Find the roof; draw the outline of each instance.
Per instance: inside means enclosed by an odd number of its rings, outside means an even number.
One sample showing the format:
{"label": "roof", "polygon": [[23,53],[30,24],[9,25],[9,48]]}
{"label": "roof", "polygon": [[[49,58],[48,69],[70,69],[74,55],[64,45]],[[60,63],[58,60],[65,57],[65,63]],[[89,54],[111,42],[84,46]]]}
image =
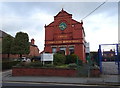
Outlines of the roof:
{"label": "roof", "polygon": [[30,46],[37,47],[39,46],[36,45],[31,44],[31,41],[30,43],[29,41]]}
{"label": "roof", "polygon": [[57,17],[68,16],[72,16],[72,14],[70,14],[63,10],[63,7],[62,10],[55,16],[53,17]]}
{"label": "roof", "polygon": [[38,46],[36,45],[32,45],[31,43],[31,46],[36,47]]}
{"label": "roof", "polygon": [[0,31],[0,38],[2,38],[8,35],[8,34],[1,30]]}

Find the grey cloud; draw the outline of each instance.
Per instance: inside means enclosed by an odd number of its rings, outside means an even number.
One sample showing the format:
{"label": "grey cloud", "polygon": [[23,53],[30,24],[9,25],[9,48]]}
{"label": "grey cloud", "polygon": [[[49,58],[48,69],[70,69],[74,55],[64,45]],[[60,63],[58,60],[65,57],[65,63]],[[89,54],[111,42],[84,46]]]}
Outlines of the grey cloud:
{"label": "grey cloud", "polygon": [[[83,16],[87,14],[91,11],[95,9],[95,8],[101,4],[101,2],[6,2],[2,4],[4,5],[8,7],[4,7],[3,6],[3,11],[4,9],[3,14],[7,14],[7,12],[13,12],[17,15],[28,16],[32,14],[35,14],[33,13],[37,11],[41,12],[45,12],[49,14],[55,15],[57,13],[62,9],[60,8],[65,8],[65,9],[73,14],[75,14],[76,17],[76,14],[80,14],[79,16],[83,17]],[[104,8],[100,8],[99,11],[98,11],[95,13],[99,12],[108,11],[110,10],[111,12],[114,7],[114,4],[109,2],[109,5],[108,3],[104,4],[106,5],[102,7]],[[108,8],[109,6],[109,10]]]}
{"label": "grey cloud", "polygon": [[[35,20],[30,20],[28,19],[36,13],[43,12],[47,14],[49,14],[53,16],[55,16],[61,9],[62,8],[63,8],[68,12],[72,14],[73,14],[73,18],[78,19],[76,20],[80,20],[89,13],[102,3],[103,2],[4,2],[6,3],[2,3],[2,14],[1,18],[4,17],[3,19],[7,19],[8,16],[8,19],[12,17],[12,18],[19,17],[15,19],[21,19],[21,22],[14,21],[14,23],[11,19],[11,22],[4,25],[3,24],[3,28],[7,30],[8,29],[14,29],[18,27],[15,26],[20,26],[22,25],[23,27],[27,27],[38,24],[41,26],[45,26],[40,24],[40,23],[41,22],[37,23],[38,21],[35,22]],[[97,10],[91,15],[90,16],[94,15],[95,14],[103,13],[107,13],[109,17],[110,16],[117,14],[117,3],[113,2],[108,2],[106,3],[101,7]],[[13,25],[13,28],[12,27],[12,26],[5,26],[7,25]],[[86,18],[85,20],[87,20]]]}
{"label": "grey cloud", "polygon": [[[0,13],[2,16],[0,15],[0,20],[3,19],[4,21],[2,23],[2,29],[6,32],[12,34],[10,35],[15,35],[15,33],[22,30],[28,32],[30,37],[37,35],[37,36],[41,36],[40,33],[41,32],[44,30],[44,24],[46,24],[44,20],[44,23],[43,20],[39,19],[31,19],[34,14],[41,13],[48,14],[54,18],[54,17],[63,7],[68,13],[73,14],[73,19],[80,21],[81,19],[92,11],[102,3],[103,2],[4,2],[6,3],[1,3],[0,5],[2,5],[2,9],[0,9]],[[91,17],[98,14],[102,14],[105,13],[107,18],[111,19],[115,19],[111,17],[117,16],[118,12],[117,8],[117,2],[107,2],[87,18],[85,19],[86,23],[85,25],[88,25],[85,30],[86,32],[89,28],[89,26],[94,25],[96,25],[97,24],[92,22],[94,21],[88,19]],[[93,31],[96,29],[100,29],[99,28],[95,26],[93,29],[89,29]],[[105,19],[106,18],[103,18],[103,22]],[[44,38],[43,41],[44,43]],[[90,22],[92,23],[89,23]]]}

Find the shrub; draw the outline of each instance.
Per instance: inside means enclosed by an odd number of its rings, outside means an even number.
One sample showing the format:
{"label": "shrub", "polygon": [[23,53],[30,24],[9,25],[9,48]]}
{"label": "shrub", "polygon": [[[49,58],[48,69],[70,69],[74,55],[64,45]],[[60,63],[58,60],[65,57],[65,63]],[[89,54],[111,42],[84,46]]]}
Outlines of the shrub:
{"label": "shrub", "polygon": [[70,68],[75,68],[73,69],[77,68],[77,64],[73,63],[72,63],[67,66]]}
{"label": "shrub", "polygon": [[70,54],[72,55],[68,55],[67,54],[65,63],[68,64],[72,63],[76,63],[76,62],[78,58],[78,56],[74,54]]}
{"label": "shrub", "polygon": [[35,62],[31,62],[29,66],[32,67],[42,67],[43,66],[41,62],[37,61]]}
{"label": "shrub", "polygon": [[65,55],[57,53],[55,54],[54,55],[54,61],[53,59],[54,65],[60,65],[65,64],[66,57],[65,56]]}
{"label": "shrub", "polygon": [[18,61],[3,61],[2,64],[2,70],[11,69],[13,69],[11,68],[19,63],[19,61]]}
{"label": "shrub", "polygon": [[45,64],[44,67],[54,67],[54,65],[52,64]]}
{"label": "shrub", "polygon": [[56,66],[56,68],[68,68],[68,65],[58,65],[60,66]]}
{"label": "shrub", "polygon": [[80,66],[84,65],[83,64],[83,61],[80,59],[77,60],[77,65]]}
{"label": "shrub", "polygon": [[17,67],[29,67],[27,68],[36,67],[42,67],[43,66],[41,62],[36,61],[34,62],[29,62],[31,63],[24,62],[20,62],[20,63],[15,66]]}

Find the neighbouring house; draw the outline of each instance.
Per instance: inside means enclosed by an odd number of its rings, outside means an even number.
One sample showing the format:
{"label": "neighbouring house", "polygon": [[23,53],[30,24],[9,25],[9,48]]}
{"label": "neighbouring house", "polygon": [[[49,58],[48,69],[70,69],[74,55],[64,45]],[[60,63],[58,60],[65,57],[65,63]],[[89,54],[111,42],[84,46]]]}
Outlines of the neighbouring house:
{"label": "neighbouring house", "polygon": [[103,51],[103,57],[111,57],[115,56],[115,50],[110,49],[110,51]]}
{"label": "neighbouring house", "polygon": [[31,39],[30,46],[30,51],[29,56],[32,57],[40,56],[38,47],[39,46],[35,45],[35,40],[33,39]]}

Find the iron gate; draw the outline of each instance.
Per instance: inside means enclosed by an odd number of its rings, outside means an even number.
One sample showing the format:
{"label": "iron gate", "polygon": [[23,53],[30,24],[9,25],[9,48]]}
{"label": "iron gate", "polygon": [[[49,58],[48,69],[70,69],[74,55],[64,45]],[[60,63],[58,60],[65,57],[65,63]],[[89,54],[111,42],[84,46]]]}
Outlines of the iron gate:
{"label": "iron gate", "polygon": [[[99,47],[98,51],[99,59],[100,72],[102,73],[111,74],[116,74],[116,70],[118,75],[119,73],[120,75],[120,46],[119,48],[120,44],[100,44]],[[113,46],[116,48],[114,50],[109,52],[107,51],[102,50],[103,45],[104,46]],[[107,57],[107,55],[110,56],[108,55],[115,56],[113,57],[110,59],[111,58],[108,59],[104,58],[106,54]]]}

